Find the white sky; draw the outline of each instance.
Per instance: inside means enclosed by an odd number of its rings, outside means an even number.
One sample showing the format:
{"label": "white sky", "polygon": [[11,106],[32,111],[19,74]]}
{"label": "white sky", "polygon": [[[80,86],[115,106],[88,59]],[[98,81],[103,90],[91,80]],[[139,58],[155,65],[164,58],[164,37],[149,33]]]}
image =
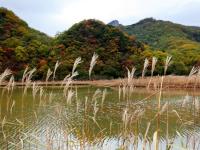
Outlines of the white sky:
{"label": "white sky", "polygon": [[85,19],[98,19],[106,23],[116,19],[122,24],[126,25],[135,23],[140,20],[148,17],[152,17],[157,19],[168,20],[178,23],[189,25],[200,26],[200,21],[199,17],[200,13],[200,0],[0,0],[0,6],[2,6],[12,10],[20,17],[26,21],[30,26],[48,34],[53,36],[57,33],[65,30],[72,26],[73,24]]}

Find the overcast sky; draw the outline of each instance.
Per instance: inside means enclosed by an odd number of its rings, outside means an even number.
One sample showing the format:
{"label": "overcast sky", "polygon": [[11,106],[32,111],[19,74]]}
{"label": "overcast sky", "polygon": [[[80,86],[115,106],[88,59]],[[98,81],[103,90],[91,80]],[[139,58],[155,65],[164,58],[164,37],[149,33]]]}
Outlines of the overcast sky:
{"label": "overcast sky", "polygon": [[12,10],[20,17],[26,21],[30,26],[48,34],[49,35],[53,36],[57,33],[67,29],[73,25],[73,24],[85,19],[98,19],[106,23],[107,23],[115,19],[119,20],[120,23],[126,25],[135,23],[140,20],[148,17],[152,17],[157,19],[168,20],[179,23],[187,25],[200,26],[200,0],[0,0],[0,6],[2,6]]}

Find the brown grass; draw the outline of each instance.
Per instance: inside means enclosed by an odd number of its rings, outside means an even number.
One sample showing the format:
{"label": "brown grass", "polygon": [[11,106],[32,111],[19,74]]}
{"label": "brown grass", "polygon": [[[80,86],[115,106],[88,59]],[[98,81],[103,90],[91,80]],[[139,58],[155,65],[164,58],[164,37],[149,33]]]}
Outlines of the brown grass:
{"label": "brown grass", "polygon": [[[197,87],[195,88],[200,88],[200,78],[198,78],[195,76],[189,76],[191,77],[185,76],[175,76],[169,75],[171,76],[165,76],[165,79],[163,83],[163,88],[194,88],[195,85]],[[71,83],[74,85],[86,85],[103,86],[114,87],[126,84],[127,85],[127,80],[125,77],[124,79],[120,79],[104,80],[95,80],[91,81],[87,80],[75,80]],[[131,82],[130,86],[139,87],[147,87],[150,79],[150,77],[147,77],[143,78],[133,78]],[[160,84],[160,78],[162,78],[158,76],[154,76],[153,78],[152,76],[151,82],[148,88],[155,89],[159,88]],[[62,83],[62,81],[51,81],[47,82],[43,81],[36,81],[37,85],[45,85],[54,86],[61,85]],[[16,82],[16,85],[19,86],[23,86],[26,84],[22,82]],[[0,85],[2,86],[6,86],[8,82],[4,82]]]}

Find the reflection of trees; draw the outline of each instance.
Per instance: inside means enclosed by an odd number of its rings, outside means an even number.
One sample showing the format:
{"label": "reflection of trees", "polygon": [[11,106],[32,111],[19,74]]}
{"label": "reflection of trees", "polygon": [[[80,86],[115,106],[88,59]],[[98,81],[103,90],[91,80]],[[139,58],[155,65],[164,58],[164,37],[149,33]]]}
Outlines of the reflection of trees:
{"label": "reflection of trees", "polygon": [[[137,93],[132,96],[128,106],[127,106],[125,101],[119,101],[117,94],[113,91],[109,91],[103,107],[101,107],[101,102],[97,99],[97,107],[99,107],[96,117],[96,123],[93,118],[93,111],[94,103],[89,99],[87,109],[85,111],[85,102],[83,99],[86,93],[91,97],[93,92],[89,92],[83,88],[78,97],[79,99],[79,107],[77,110],[77,103],[75,99],[73,100],[71,105],[67,105],[65,101],[61,96],[58,98],[62,91],[57,90],[54,98],[51,104],[48,101],[48,91],[46,91],[47,95],[43,97],[43,101],[41,103],[39,96],[33,102],[31,90],[27,94],[22,100],[22,95],[18,94],[24,90],[21,89],[16,89],[12,96],[15,97],[16,104],[11,115],[7,108],[8,106],[9,97],[4,93],[0,100],[1,104],[1,121],[5,115],[8,122],[5,127],[5,132],[7,136],[7,141],[0,140],[0,144],[5,148],[6,145],[11,147],[14,145],[7,142],[19,143],[21,138],[26,137],[23,144],[28,147],[39,145],[52,145],[48,143],[54,143],[54,146],[59,145],[59,141],[68,147],[73,146],[78,144],[78,147],[84,147],[105,144],[105,142],[113,141],[118,141],[123,145],[130,143],[134,145],[143,140],[148,122],[152,121],[150,127],[147,137],[147,142],[152,142],[153,133],[156,131],[156,119],[153,120],[157,112],[155,104],[155,96],[139,104],[138,102],[142,97],[142,95]],[[192,133],[196,133],[198,136],[200,121],[199,112],[193,112],[192,101],[188,101],[187,106],[182,108],[180,104],[170,103],[169,110],[169,139],[176,139],[181,135],[187,139],[189,139]],[[161,116],[160,127],[161,131],[160,134],[161,140],[165,141],[166,137],[166,113],[164,112]],[[122,120],[122,116],[124,108],[128,108],[128,113],[130,118],[126,130],[124,127]],[[174,102],[181,98],[179,96],[172,96]],[[170,99],[169,95],[164,95],[163,100]],[[144,112],[142,115],[138,116],[137,112],[142,110]],[[2,133],[0,133],[0,138],[3,139]],[[21,126],[19,120],[23,123]],[[17,117],[19,121],[15,121]]]}

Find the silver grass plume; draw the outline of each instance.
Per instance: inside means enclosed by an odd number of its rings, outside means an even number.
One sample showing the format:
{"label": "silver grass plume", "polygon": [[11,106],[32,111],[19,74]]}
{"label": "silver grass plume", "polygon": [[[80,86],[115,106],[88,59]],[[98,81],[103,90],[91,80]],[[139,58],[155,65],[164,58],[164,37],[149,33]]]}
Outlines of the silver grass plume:
{"label": "silver grass plume", "polygon": [[189,74],[189,78],[190,77],[198,72],[199,68],[200,67],[197,67],[193,66]]}
{"label": "silver grass plume", "polygon": [[172,56],[167,56],[166,60],[165,61],[164,72],[164,74],[165,76],[168,68],[171,64],[171,62]]}
{"label": "silver grass plume", "polygon": [[22,83],[26,82],[25,81],[25,79],[27,75],[28,69],[30,67],[27,66],[24,71],[23,74],[22,79]]}
{"label": "silver grass plume", "polygon": [[145,58],[143,69],[142,74],[142,78],[144,78],[146,71],[147,67],[149,66],[149,62],[147,58]]}
{"label": "silver grass plume", "polygon": [[52,74],[53,73],[50,68],[49,68],[47,72],[46,79],[45,81],[47,82]]}
{"label": "silver grass plume", "polygon": [[91,61],[89,71],[89,79],[91,79],[91,73],[97,61],[98,55],[95,53],[94,53],[92,58]]}
{"label": "silver grass plume", "polygon": [[78,64],[82,63],[81,58],[82,57],[78,57],[78,59],[77,57],[74,63],[72,71],[72,75],[73,75],[78,65]]}
{"label": "silver grass plume", "polygon": [[59,61],[57,61],[54,68],[53,76],[53,80],[55,80],[55,77],[56,71],[60,64]]}
{"label": "silver grass plume", "polygon": [[136,68],[134,66],[131,71],[127,68],[126,67],[128,74],[128,84],[130,84],[134,76],[134,74],[136,70]]}
{"label": "silver grass plume", "polygon": [[7,76],[11,75],[12,73],[10,69],[5,69],[5,70],[0,76],[0,83],[1,85],[3,81],[4,83],[4,79],[5,80]]}
{"label": "silver grass plume", "polygon": [[151,76],[153,76],[153,75],[157,61],[157,58],[155,57],[152,58],[152,63]]}

